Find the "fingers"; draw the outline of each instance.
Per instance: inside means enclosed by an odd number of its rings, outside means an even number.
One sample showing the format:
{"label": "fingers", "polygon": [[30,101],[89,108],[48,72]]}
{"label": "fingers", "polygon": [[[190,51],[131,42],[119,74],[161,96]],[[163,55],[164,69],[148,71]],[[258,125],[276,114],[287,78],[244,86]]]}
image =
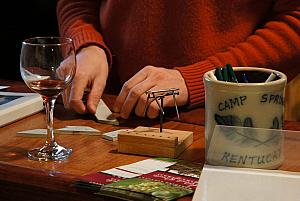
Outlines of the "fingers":
{"label": "fingers", "polygon": [[[156,102],[154,98],[150,98],[150,99],[147,104],[147,95],[143,95],[140,97],[135,109],[135,113],[137,116],[144,117],[144,116],[150,118],[151,119],[157,118],[158,117],[160,112],[160,109],[159,104],[161,107],[161,100],[159,99],[158,98]],[[163,104],[162,109],[164,110],[165,107],[175,106],[174,101],[172,96],[165,96],[163,99]],[[153,88],[149,90],[158,90],[157,88]],[[146,107],[146,114],[144,115],[145,109]]]}
{"label": "fingers", "polygon": [[[180,92],[179,96],[176,96],[176,102],[178,106],[186,104],[188,99],[188,95],[186,87],[185,82],[181,75],[177,70],[160,68],[159,67],[147,66],[140,71],[133,77],[125,83],[116,101],[114,108],[114,112],[120,112],[120,116],[123,118],[128,118],[132,110],[134,110],[137,116],[144,116],[144,112],[147,102],[147,95],[144,93],[149,90],[157,90],[173,88],[178,88]],[[147,109],[147,116],[150,118],[156,118],[159,114],[160,106],[161,102],[158,103],[159,100],[153,101],[153,97]],[[175,105],[173,97],[169,95],[164,97],[163,104],[162,108]]]}
{"label": "fingers", "polygon": [[[73,59],[70,58],[72,57],[68,57],[68,58],[61,62],[60,66],[56,70],[56,74],[59,79],[63,80],[67,83],[70,81],[66,79],[67,74],[68,75],[70,75],[70,73],[73,73],[68,71],[73,71],[72,65],[73,66],[74,66]],[[70,109],[69,99],[70,89],[70,85],[62,92],[61,96],[62,96],[63,103],[66,109]],[[73,76],[69,76],[67,77],[71,77]]]}
{"label": "fingers", "polygon": [[97,109],[97,107],[102,95],[106,84],[105,79],[101,79],[101,78],[94,81],[93,86],[89,93],[87,103],[87,108],[90,113],[95,114]]}
{"label": "fingers", "polygon": [[83,94],[84,94],[84,90],[87,85],[87,81],[86,79],[82,79],[82,77],[75,77],[73,81],[73,83],[70,89],[70,91],[68,99],[69,104],[69,108],[80,114],[82,114],[87,113],[87,109],[82,100]]}
{"label": "fingers", "polygon": [[128,94],[125,99],[124,103],[122,105],[120,112],[121,117],[126,119],[127,118],[128,118],[132,110],[133,110],[141,96],[144,97],[145,96],[142,96],[147,90],[151,89],[154,85],[151,81],[146,79],[135,86],[129,90]]}
{"label": "fingers", "polygon": [[[113,110],[118,113],[121,112],[122,107],[125,102],[127,97],[133,88],[137,85],[142,82],[147,78],[147,74],[143,72],[145,70],[143,69],[136,74],[129,80],[124,84],[119,95],[116,100],[114,105]],[[138,94],[141,95],[141,90],[131,93],[136,95]]]}
{"label": "fingers", "polygon": [[[148,117],[152,119],[157,117],[159,113],[159,107],[154,99],[149,99],[147,103],[147,95],[144,94],[140,97],[135,109],[135,113],[137,116],[144,117]],[[144,113],[145,112],[147,113]]]}
{"label": "fingers", "polygon": [[[79,53],[76,55],[77,63],[77,67],[76,72],[71,88],[65,91],[67,92],[63,94],[63,99],[65,107],[71,109],[80,114],[83,114],[88,112],[95,113],[98,104],[102,94],[105,86],[108,73],[108,66],[106,56],[104,50],[96,46],[90,46],[81,49]],[[83,98],[85,89],[90,89],[87,99]]]}

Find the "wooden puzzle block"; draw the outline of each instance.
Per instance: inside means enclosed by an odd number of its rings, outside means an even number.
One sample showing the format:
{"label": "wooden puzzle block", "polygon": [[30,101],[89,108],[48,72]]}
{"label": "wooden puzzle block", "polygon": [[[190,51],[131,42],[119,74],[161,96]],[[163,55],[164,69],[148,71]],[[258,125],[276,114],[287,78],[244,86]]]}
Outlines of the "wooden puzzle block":
{"label": "wooden puzzle block", "polygon": [[123,153],[142,155],[175,158],[181,153],[189,146],[193,143],[193,133],[189,131],[173,130],[169,129],[165,129],[161,132],[159,132],[159,128],[142,127],[138,127],[132,130],[123,131],[118,134],[118,152]]}

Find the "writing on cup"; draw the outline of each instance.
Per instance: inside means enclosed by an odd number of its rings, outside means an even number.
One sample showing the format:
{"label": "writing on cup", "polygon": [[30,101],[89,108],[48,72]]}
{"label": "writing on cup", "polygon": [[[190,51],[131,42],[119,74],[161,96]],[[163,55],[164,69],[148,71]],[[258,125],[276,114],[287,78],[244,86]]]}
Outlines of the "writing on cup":
{"label": "writing on cup", "polygon": [[[214,73],[214,70],[206,72],[204,76],[205,94],[205,135],[206,143],[205,147],[206,153],[206,161],[211,164],[232,166],[273,169],[277,167],[282,163],[283,159],[282,137],[274,138],[272,132],[262,134],[258,131],[251,131],[241,130],[246,133],[240,133],[236,135],[232,132],[221,130],[217,136],[213,136],[216,125],[223,125],[241,127],[246,127],[271,129],[282,129],[284,122],[284,95],[287,77],[283,73],[270,69],[254,67],[234,67],[233,69],[237,78],[237,82],[232,82],[216,80],[211,78],[210,74]],[[266,81],[274,71],[276,76],[266,83]],[[208,157],[208,150],[216,152]],[[245,75],[247,75],[247,82],[244,82]],[[236,163],[239,161],[247,161],[244,163]],[[218,137],[221,141],[212,139]],[[271,155],[277,155],[270,160]],[[218,142],[218,144],[213,143]]]}

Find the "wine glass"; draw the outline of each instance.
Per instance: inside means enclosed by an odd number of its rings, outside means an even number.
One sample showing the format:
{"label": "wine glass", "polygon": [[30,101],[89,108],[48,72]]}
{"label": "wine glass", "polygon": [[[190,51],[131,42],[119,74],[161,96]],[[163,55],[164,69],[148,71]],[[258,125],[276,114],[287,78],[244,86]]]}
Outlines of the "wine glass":
{"label": "wine glass", "polygon": [[20,58],[20,70],[22,78],[28,87],[35,92],[40,94],[43,100],[46,112],[47,130],[47,136],[45,144],[43,147],[34,149],[28,152],[28,158],[34,160],[42,160],[46,161],[53,160],[63,160],[68,158],[72,154],[72,149],[61,147],[55,140],[53,124],[53,114],[55,102],[60,93],[62,93],[71,83],[74,77],[76,69],[76,60],[74,46],[72,39],[63,37],[34,37],[23,40],[22,44]]}

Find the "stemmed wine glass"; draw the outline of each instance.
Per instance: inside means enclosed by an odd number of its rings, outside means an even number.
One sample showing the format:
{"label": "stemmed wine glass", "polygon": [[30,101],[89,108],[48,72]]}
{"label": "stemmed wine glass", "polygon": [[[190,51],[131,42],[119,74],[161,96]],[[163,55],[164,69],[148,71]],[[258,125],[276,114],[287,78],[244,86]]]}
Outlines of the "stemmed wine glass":
{"label": "stemmed wine glass", "polygon": [[40,94],[43,100],[46,112],[47,130],[47,136],[45,144],[43,147],[34,149],[28,152],[28,158],[34,160],[42,160],[46,161],[53,160],[63,160],[67,158],[71,155],[72,149],[61,147],[55,140],[53,124],[53,114],[55,102],[60,93],[64,91],[71,83],[74,77],[76,69],[76,60],[74,46],[72,39],[63,37],[34,37],[23,40],[22,44],[20,58],[20,70],[22,78],[28,87],[35,92]]}

